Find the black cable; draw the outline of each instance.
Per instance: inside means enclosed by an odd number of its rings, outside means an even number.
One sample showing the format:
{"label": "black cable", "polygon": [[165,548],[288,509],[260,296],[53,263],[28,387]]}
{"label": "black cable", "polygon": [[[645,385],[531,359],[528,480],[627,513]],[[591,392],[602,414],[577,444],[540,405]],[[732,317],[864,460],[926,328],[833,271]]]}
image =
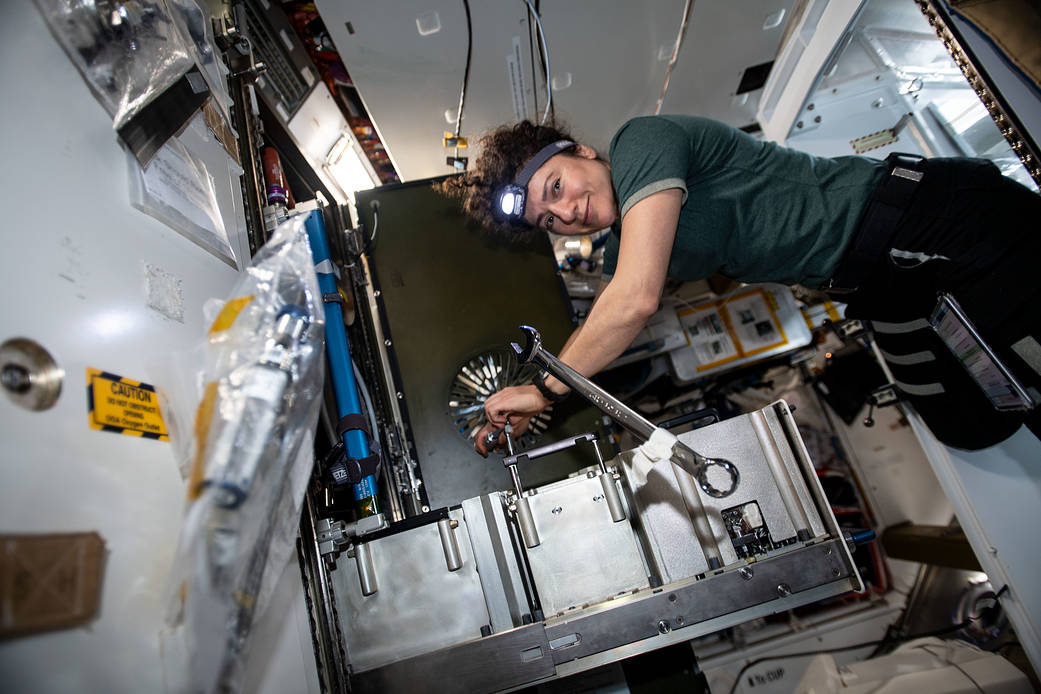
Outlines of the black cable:
{"label": "black cable", "polygon": [[[541,51],[541,44],[535,31],[534,22],[528,21],[530,66],[532,77],[532,88],[534,99],[534,113],[538,114],[538,92],[535,77],[535,57],[536,51]],[[535,0],[535,12],[539,11],[540,0]]]}
{"label": "black cable", "polygon": [[[544,51],[544,47],[541,41],[536,41],[535,45],[539,54],[540,72],[546,72],[546,56]],[[535,114],[538,114],[536,79],[534,75],[534,66],[533,64],[532,75],[533,84],[532,88],[535,95]],[[551,101],[549,114],[551,123],[555,121],[555,106]],[[534,4],[535,12],[540,15],[541,10],[540,5],[540,0],[534,0]],[[550,83],[546,83],[547,94],[552,88]],[[532,52],[532,62],[534,62],[534,52]],[[532,27],[529,23],[529,36]]]}
{"label": "black cable", "polygon": [[[464,76],[461,89],[455,132],[455,138],[458,139],[460,132],[466,92],[470,71],[472,51],[472,25],[470,9],[468,0],[463,0],[466,15],[467,29],[467,53],[464,72]],[[456,153],[458,156],[458,146]]]}
{"label": "black cable", "polygon": [[959,624],[939,630],[911,635],[897,639],[884,639],[828,649],[791,653],[762,657],[749,662],[739,671],[728,693],[734,694],[743,674],[749,669],[760,663],[775,660],[812,656],[822,654],[837,653],[875,646],[885,643],[900,643],[922,638],[937,636],[962,629],[968,626],[974,620],[968,619]]}

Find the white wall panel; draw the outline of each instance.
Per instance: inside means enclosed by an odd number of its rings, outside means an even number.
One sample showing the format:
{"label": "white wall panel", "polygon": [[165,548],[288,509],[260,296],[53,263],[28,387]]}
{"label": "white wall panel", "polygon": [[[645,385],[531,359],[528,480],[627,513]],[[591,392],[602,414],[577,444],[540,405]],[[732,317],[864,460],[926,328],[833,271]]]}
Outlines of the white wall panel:
{"label": "white wall panel", "polygon": [[[178,538],[185,490],[169,443],[89,429],[85,370],[89,366],[164,388],[176,377],[164,361],[175,351],[191,347],[206,333],[201,307],[209,297],[225,297],[239,272],[167,226],[129,206],[126,155],[118,144],[109,119],[49,32],[32,3],[5,3],[0,15],[0,84],[5,85],[0,111],[0,199],[5,214],[0,232],[0,342],[13,337],[28,337],[46,348],[65,372],[61,395],[53,409],[31,413],[0,394],[0,533],[99,532],[107,549],[99,617],[86,626],[0,642],[0,680],[3,691],[48,692],[164,692],[160,660],[161,596]],[[214,178],[224,220],[239,256],[249,262],[236,168],[214,141],[194,142]],[[144,264],[159,267],[180,282],[181,322],[147,307]],[[298,672],[305,661],[298,648],[289,650]],[[298,639],[298,628],[287,620],[290,637]],[[299,691],[306,691],[309,683],[301,675]]]}

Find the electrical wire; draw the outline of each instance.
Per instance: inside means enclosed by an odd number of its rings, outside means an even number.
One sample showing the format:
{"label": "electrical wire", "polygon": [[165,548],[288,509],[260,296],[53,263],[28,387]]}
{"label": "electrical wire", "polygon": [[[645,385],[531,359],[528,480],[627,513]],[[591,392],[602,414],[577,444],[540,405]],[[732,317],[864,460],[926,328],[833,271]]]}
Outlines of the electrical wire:
{"label": "electrical wire", "polygon": [[660,114],[666,92],[668,88],[670,80],[671,72],[678,58],[680,48],[684,40],[689,18],[694,4],[694,0],[686,0],[683,16],[670,60],[666,70],[663,86],[656,104],[654,115]]}
{"label": "electrical wire", "polygon": [[545,59],[546,74],[545,81],[547,96],[547,103],[541,120],[539,125],[544,125],[548,118],[552,105],[551,73],[548,46],[546,41],[540,16],[530,1],[531,0],[524,0],[528,8],[529,12],[535,19],[543,49],[543,55]]}
{"label": "electrical wire", "polygon": [[352,364],[358,388],[361,392],[365,404],[369,422],[373,445],[378,448],[378,431],[376,418],[372,400],[368,389],[357,364],[352,359]]}
{"label": "electrical wire", "polygon": [[457,141],[455,148],[455,159],[458,160],[459,152],[458,140],[460,133],[466,94],[470,72],[472,52],[472,25],[470,8],[468,0],[463,0],[466,15],[467,31],[467,51],[463,81],[462,83],[454,133],[454,136]]}
{"label": "electrical wire", "polygon": [[[536,29],[531,22],[528,22],[528,44],[530,56],[530,70],[533,77],[536,73],[535,57],[537,53],[540,57],[539,69],[544,68],[544,58],[542,55],[541,42],[537,40],[535,35]],[[539,111],[537,89],[533,89],[534,109],[536,113]],[[540,10],[540,0],[534,0],[534,6],[537,12]]]}
{"label": "electrical wire", "polygon": [[885,639],[860,643],[842,647],[767,656],[753,660],[744,665],[738,673],[730,689],[729,694],[735,693],[744,673],[754,666],[764,662],[783,659],[813,656],[823,654],[838,653],[876,646],[886,643],[890,644],[907,642],[916,639],[938,636],[963,629],[970,625],[973,620],[969,619],[957,625],[934,631],[910,635],[896,639]]}
{"label": "electrical wire", "polygon": [[373,230],[369,238],[369,243],[371,247],[376,235],[378,228],[378,222],[379,218],[378,207],[372,207],[373,221]]}

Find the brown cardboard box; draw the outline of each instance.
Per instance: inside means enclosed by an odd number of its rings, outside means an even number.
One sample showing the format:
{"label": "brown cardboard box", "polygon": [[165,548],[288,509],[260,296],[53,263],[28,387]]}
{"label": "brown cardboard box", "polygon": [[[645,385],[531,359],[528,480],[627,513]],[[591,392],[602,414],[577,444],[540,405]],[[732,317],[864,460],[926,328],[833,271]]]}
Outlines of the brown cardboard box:
{"label": "brown cardboard box", "polygon": [[0,638],[4,638],[84,624],[92,619],[98,610],[105,553],[104,540],[95,532],[85,533],[29,535],[0,535]]}

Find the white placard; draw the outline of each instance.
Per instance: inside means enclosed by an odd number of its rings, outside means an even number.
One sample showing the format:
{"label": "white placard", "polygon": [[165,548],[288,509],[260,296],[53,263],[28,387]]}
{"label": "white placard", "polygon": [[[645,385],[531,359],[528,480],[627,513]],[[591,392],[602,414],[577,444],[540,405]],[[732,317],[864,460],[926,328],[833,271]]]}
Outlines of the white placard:
{"label": "white placard", "polygon": [[178,140],[172,139],[163,146],[143,171],[132,155],[129,160],[131,205],[156,218],[235,267],[236,263],[219,208],[213,181],[204,164],[193,156]]}
{"label": "white placard", "polygon": [[512,42],[513,52],[507,56],[507,65],[508,79],[511,92],[513,108],[515,117],[518,121],[528,118],[529,108],[527,92],[525,82],[520,37],[514,36]]}

